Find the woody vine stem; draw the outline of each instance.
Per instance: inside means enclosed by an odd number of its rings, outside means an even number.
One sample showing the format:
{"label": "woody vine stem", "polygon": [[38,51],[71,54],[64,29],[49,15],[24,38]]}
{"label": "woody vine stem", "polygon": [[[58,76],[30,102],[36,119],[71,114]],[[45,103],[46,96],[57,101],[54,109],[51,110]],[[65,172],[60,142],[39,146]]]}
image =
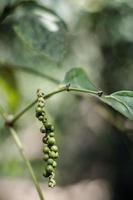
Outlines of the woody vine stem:
{"label": "woody vine stem", "polygon": [[[13,117],[11,118],[5,113],[2,107],[0,107],[0,114],[3,118],[5,122],[5,124],[11,134],[22,157],[25,164],[26,165],[29,172],[31,176],[33,182],[40,198],[40,200],[45,200],[37,179],[35,175],[29,160],[28,159],[25,153],[20,140],[16,132],[13,127],[15,122],[22,117],[23,114],[25,113],[32,107],[37,103],[37,99],[36,99],[27,106],[21,111]],[[44,99],[47,99],[58,93],[64,92],[65,91],[69,92],[70,91],[78,93],[86,93],[100,97],[101,97],[103,92],[101,91],[95,92],[95,91],[80,89],[74,88],[69,85],[71,84],[69,84],[58,87],[55,91],[49,93],[44,96]]]}

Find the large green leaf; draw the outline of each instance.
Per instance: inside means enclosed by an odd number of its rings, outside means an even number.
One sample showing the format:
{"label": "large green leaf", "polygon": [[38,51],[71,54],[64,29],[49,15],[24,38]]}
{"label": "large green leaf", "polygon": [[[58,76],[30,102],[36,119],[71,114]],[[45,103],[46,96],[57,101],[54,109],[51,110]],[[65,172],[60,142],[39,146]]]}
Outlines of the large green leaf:
{"label": "large green leaf", "polygon": [[[133,120],[133,91],[119,91],[114,93],[113,93],[110,95],[103,95],[100,93],[102,96],[99,95],[99,99],[103,102],[107,104],[119,112],[126,117],[132,120]],[[81,68],[72,68],[71,70],[67,72],[65,78],[63,82],[65,84],[70,84],[70,87],[72,87],[76,89],[85,90],[89,93],[90,89],[92,91],[98,91],[94,85],[92,84],[84,70]]]}
{"label": "large green leaf", "polygon": [[[31,1],[23,1],[23,3],[21,2],[17,8],[7,17],[5,19],[0,26],[0,67],[6,66],[16,68],[24,68],[24,69],[28,68],[32,69],[32,68],[36,69],[41,72],[43,67],[43,72],[49,68],[51,72],[53,67],[57,66],[65,54],[66,49],[67,31],[65,24],[54,12],[47,8]],[[49,20],[46,19],[47,23],[47,27],[42,21],[43,17],[39,16],[44,14],[48,14],[56,18],[55,25],[59,27],[58,31],[50,32],[48,28],[48,24]],[[49,25],[52,23],[50,21]]]}
{"label": "large green leaf", "polygon": [[72,88],[73,87],[79,89],[83,89],[88,90],[97,91],[97,88],[92,84],[84,70],[81,68],[72,68],[71,70],[67,72],[63,83],[66,84],[70,84]]}
{"label": "large green leaf", "polygon": [[30,2],[28,3],[22,4],[19,8],[14,14],[14,18],[15,22],[13,26],[15,31],[18,36],[27,47],[57,62],[58,62],[63,59],[66,52],[67,51],[68,37],[66,26],[62,19],[49,9],[34,2]]}
{"label": "large green leaf", "polygon": [[133,120],[133,91],[119,91],[114,93],[113,93],[110,95],[106,95],[101,98],[101,100],[105,103],[109,105],[116,110],[128,118],[132,120]]}

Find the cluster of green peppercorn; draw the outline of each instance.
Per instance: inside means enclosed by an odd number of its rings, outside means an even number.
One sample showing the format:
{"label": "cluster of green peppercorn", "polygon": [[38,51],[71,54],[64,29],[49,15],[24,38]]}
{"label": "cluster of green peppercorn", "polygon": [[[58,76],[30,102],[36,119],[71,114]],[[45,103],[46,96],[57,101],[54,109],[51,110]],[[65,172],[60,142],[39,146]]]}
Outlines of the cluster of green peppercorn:
{"label": "cluster of green peppercorn", "polygon": [[54,129],[54,126],[48,122],[48,119],[45,110],[45,106],[44,93],[39,90],[37,92],[37,103],[36,112],[36,116],[38,119],[38,120],[42,122],[42,127],[40,128],[40,132],[44,134],[43,138],[44,148],[43,147],[44,158],[43,158],[45,162],[45,170],[43,174],[43,176],[48,178],[49,181],[48,184],[49,187],[53,187],[56,185],[55,178],[55,169],[57,165],[56,159],[57,159],[59,155],[58,152],[58,148],[56,144]]}

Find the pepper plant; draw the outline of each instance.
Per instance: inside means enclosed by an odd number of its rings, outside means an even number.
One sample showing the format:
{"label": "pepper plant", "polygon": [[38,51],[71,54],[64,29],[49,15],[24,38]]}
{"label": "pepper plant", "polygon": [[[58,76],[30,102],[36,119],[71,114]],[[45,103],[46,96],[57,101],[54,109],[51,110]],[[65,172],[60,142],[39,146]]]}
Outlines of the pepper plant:
{"label": "pepper plant", "polygon": [[[10,82],[14,82],[14,76],[12,73],[12,69],[16,69],[23,70],[29,73],[33,73],[35,75],[40,76],[56,84],[55,90],[46,93],[40,89],[36,88],[33,102],[31,102],[18,113],[8,114],[1,104],[0,107],[0,114],[5,122],[5,129],[9,130],[17,146],[30,174],[39,196],[41,200],[45,199],[31,165],[24,151],[21,143],[15,129],[15,125],[20,118],[30,109],[35,106],[35,115],[40,122],[40,131],[43,135],[42,138],[44,145],[43,151],[44,155],[45,168],[43,174],[44,178],[48,178],[48,186],[53,188],[56,184],[55,170],[57,166],[57,157],[60,163],[59,154],[60,153],[56,144],[56,131],[53,124],[52,125],[48,118],[46,109],[48,100],[59,93],[71,93],[71,95],[79,94],[81,95],[85,94],[88,98],[91,96],[103,104],[108,105],[128,119],[133,120],[133,91],[129,91],[125,90],[117,91],[111,94],[105,94],[105,92],[97,87],[91,82],[86,71],[82,68],[72,68],[65,73],[62,81],[55,79],[55,77],[50,76],[34,68],[39,62],[40,68],[47,64],[55,63],[58,65],[66,54],[70,41],[70,35],[67,26],[61,18],[53,11],[37,1],[15,0],[17,1],[2,1],[0,8],[0,43],[2,47],[8,46],[8,50],[5,48],[0,48],[0,72],[2,76],[5,69],[8,69],[10,73]],[[18,101],[17,97],[14,92],[15,88],[14,88],[13,92],[14,101]],[[12,103],[9,98],[9,102],[12,106]],[[36,94],[36,89],[37,91],[37,97]],[[5,78],[4,82],[6,82]],[[9,83],[8,87],[10,87]]]}

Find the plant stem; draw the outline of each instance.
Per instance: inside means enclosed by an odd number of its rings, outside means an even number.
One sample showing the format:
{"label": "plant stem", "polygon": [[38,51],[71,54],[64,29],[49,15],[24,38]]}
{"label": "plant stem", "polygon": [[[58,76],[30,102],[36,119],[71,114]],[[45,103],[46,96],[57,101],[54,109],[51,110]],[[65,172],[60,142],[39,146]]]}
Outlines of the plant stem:
{"label": "plant stem", "polygon": [[102,91],[98,91],[97,93],[97,91],[93,91],[89,90],[81,89],[71,87],[67,89],[69,90],[68,91],[80,92],[85,93],[91,94],[95,95],[100,96],[102,95]]}
{"label": "plant stem", "polygon": [[40,187],[36,177],[33,170],[31,165],[25,153],[21,143],[17,134],[15,130],[11,127],[9,127],[9,130],[17,146],[24,161],[26,166],[27,166],[27,168],[30,174],[32,179],[37,191],[40,198],[40,200],[45,200],[43,196],[43,194]]}
{"label": "plant stem", "polygon": [[25,107],[24,109],[14,116],[14,117],[10,122],[11,126],[12,125],[25,113],[33,106],[36,104],[37,100],[34,101]]}
{"label": "plant stem", "polygon": [[15,66],[13,67],[17,70],[20,70],[28,73],[33,74],[40,77],[44,78],[56,84],[59,84],[60,82],[60,81],[48,75],[43,73],[30,68],[23,67],[19,67]]}
{"label": "plant stem", "polygon": [[12,65],[8,63],[4,63],[4,64],[0,62],[0,66],[3,68],[4,66],[4,70],[6,68],[12,68],[14,70],[20,70],[27,73],[35,75],[48,80],[57,85],[58,84],[60,84],[60,80],[57,79],[50,76],[46,74],[31,68],[25,67],[27,66],[16,65]]}
{"label": "plant stem", "polygon": [[[66,91],[68,92],[71,91],[78,92],[87,93],[93,95],[99,96],[99,98],[102,94],[102,91],[94,91],[82,89],[80,89],[74,88],[69,86],[71,85],[64,85],[66,86],[62,86],[58,88],[52,92],[49,93],[44,96],[44,99],[47,99],[56,94],[59,93]],[[21,111],[17,114],[14,116],[14,117],[10,122],[11,126],[12,125],[26,112],[35,104],[37,103],[37,99],[35,100],[27,106]]]}
{"label": "plant stem", "polygon": [[[26,112],[33,106],[37,103],[37,99],[35,100],[27,106],[21,111],[17,114],[16,114],[12,120],[11,119],[10,124],[12,124],[12,125]],[[65,91],[66,91],[66,86],[64,87],[62,87],[52,92],[47,94],[47,95],[44,96],[44,99],[47,99],[57,93],[59,93]]]}

